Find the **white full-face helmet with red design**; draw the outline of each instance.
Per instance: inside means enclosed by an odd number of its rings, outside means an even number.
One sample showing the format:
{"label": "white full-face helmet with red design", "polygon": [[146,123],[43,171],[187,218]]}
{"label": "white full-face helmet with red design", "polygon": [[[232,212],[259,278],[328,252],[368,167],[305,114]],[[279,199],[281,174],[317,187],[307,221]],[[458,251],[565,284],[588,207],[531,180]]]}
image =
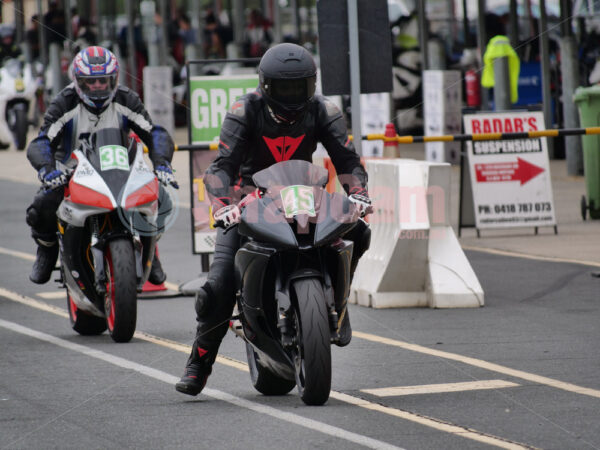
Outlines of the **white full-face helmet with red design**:
{"label": "white full-face helmet with red design", "polygon": [[76,91],[83,103],[94,112],[98,113],[102,111],[109,105],[113,98],[118,86],[119,64],[115,55],[109,50],[103,47],[97,46],[91,46],[82,50],[75,56],[72,66],[72,73]]}

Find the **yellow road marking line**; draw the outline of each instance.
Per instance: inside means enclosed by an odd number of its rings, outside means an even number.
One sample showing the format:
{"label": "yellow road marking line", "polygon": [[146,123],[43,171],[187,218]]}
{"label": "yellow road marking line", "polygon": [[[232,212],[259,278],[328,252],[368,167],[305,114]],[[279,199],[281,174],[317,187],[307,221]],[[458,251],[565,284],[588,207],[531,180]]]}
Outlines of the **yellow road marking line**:
{"label": "yellow road marking line", "polygon": [[476,246],[462,245],[462,250],[469,250],[504,256],[516,257],[526,259],[550,262],[578,264],[596,267],[600,267],[600,262],[583,260],[579,260],[555,257],[533,255],[517,252]]}
{"label": "yellow road marking line", "polygon": [[55,291],[38,293],[36,295],[42,298],[47,299],[56,299],[65,298],[66,300],[67,293],[63,290],[56,292]]}
{"label": "yellow road marking line", "polygon": [[595,389],[588,388],[542,376],[510,368],[478,359],[429,348],[418,345],[357,331],[353,331],[353,336],[370,341],[384,344],[401,348],[415,352],[452,360],[517,378],[563,390],[593,397],[600,398],[600,391]]}
{"label": "yellow road marking line", "polygon": [[479,381],[436,384],[405,386],[371,389],[364,389],[360,391],[377,396],[382,397],[421,394],[443,393],[452,392],[459,392],[473,390],[480,390],[495,389],[519,386],[519,384],[503,380],[477,380]]}
{"label": "yellow road marking line", "polygon": [[173,283],[166,281],[165,280],[164,284],[167,289],[170,290],[178,292],[179,290],[179,286]]}
{"label": "yellow road marking line", "polygon": [[447,433],[506,449],[516,449],[533,448],[522,444],[520,444],[489,435],[481,433],[475,430],[458,426],[432,418],[385,406],[345,394],[343,393],[332,391],[330,397],[338,400],[347,403],[367,409],[383,413],[416,423]]}
{"label": "yellow road marking line", "polygon": [[12,250],[2,247],[0,247],[0,253],[20,258],[29,261],[35,261],[36,257],[34,255],[27,253],[14,250]]}
{"label": "yellow road marking line", "polygon": [[[447,433],[506,449],[527,449],[531,447],[477,431],[406,411],[388,407],[335,391],[331,391],[330,397],[343,402],[396,417],[432,428]],[[12,292],[0,287],[0,295],[14,301],[64,317],[68,317],[67,311],[49,304]],[[187,354],[191,351],[191,346],[148,334],[143,332],[136,331],[134,337]],[[216,361],[222,364],[244,371],[249,372],[247,364],[230,358],[219,355]]]}
{"label": "yellow road marking line", "polygon": [[16,302],[44,311],[49,312],[62,317],[68,318],[69,316],[67,311],[62,308],[25,296],[5,289],[0,286],[0,295],[9,299]]}

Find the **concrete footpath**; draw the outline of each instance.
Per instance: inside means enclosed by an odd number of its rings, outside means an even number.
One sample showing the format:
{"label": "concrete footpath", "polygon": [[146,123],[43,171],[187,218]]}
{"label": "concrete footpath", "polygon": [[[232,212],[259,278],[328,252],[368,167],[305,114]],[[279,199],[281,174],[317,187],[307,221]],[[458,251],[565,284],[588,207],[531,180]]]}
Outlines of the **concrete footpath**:
{"label": "concrete footpath", "polygon": [[[577,262],[600,267],[600,220],[582,220],[580,208],[581,195],[587,196],[584,176],[573,177],[567,175],[566,160],[554,160],[550,162],[553,192],[558,230],[557,236],[552,227],[539,228],[538,235],[534,235],[534,227],[513,229],[482,230],[479,239],[474,228],[464,228],[461,232],[460,242],[465,250],[479,250],[561,261]],[[0,179],[11,180],[22,183],[38,184],[37,175],[27,160],[25,151],[20,152],[12,148],[0,152]],[[175,153],[173,161],[176,177],[181,186],[180,195],[181,207],[189,207],[189,174],[188,151]],[[451,201],[451,221],[454,231],[458,231],[460,171],[459,166],[452,166]],[[424,151],[423,144],[400,145],[401,158],[424,159]],[[176,144],[183,145],[188,144],[186,128],[178,128],[174,136]],[[30,140],[35,136],[30,132]]]}

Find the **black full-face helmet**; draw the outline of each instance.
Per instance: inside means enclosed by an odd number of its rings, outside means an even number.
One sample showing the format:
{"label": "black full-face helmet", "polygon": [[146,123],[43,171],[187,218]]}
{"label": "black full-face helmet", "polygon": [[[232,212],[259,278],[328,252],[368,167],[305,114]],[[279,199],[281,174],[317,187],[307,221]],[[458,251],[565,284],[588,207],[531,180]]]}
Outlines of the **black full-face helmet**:
{"label": "black full-face helmet", "polygon": [[277,119],[288,123],[296,121],[304,112],[315,93],[316,79],[316,65],[313,58],[307,50],[299,45],[288,43],[284,43],[271,47],[263,56],[258,67],[260,90],[268,105]]}

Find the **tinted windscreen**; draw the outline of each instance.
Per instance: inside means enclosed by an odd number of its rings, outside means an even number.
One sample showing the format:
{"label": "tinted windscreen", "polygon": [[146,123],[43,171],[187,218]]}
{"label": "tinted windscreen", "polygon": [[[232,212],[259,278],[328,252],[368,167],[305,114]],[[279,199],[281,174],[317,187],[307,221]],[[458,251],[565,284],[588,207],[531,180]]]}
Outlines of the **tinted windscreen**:
{"label": "tinted windscreen", "polygon": [[266,189],[272,186],[289,186],[294,185],[317,186],[324,187],[328,181],[328,171],[322,167],[317,166],[303,160],[290,160],[277,163],[254,174],[252,178],[256,186],[263,189]]}

